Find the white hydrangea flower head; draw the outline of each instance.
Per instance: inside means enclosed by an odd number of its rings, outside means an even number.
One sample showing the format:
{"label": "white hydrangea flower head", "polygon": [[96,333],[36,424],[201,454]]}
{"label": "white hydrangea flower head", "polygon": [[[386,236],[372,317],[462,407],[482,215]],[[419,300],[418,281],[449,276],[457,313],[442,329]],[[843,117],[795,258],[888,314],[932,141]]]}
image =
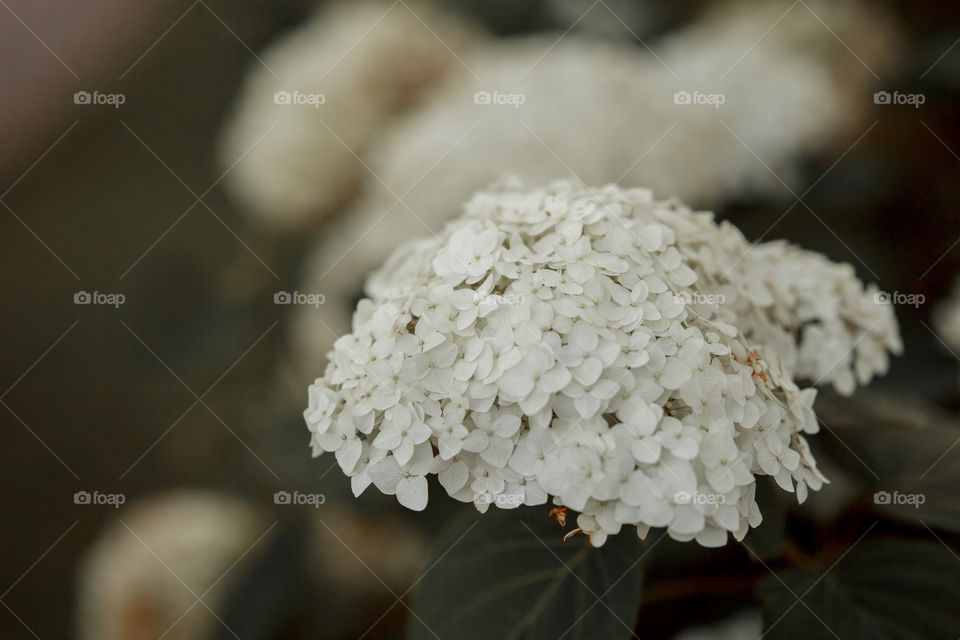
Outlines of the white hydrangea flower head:
{"label": "white hydrangea flower head", "polygon": [[[646,189],[591,188],[567,179],[533,190],[507,179],[487,191],[477,193],[441,235],[402,244],[368,283],[370,298],[359,302],[351,333],[336,340],[324,375],[311,386],[305,414],[315,453],[334,452],[358,495],[371,483],[409,508],[421,511],[428,502],[428,476],[434,473],[449,496],[487,508],[552,503],[579,513],[576,525],[598,546],[626,525],[644,536],[650,527],[664,527],[672,537],[711,546],[724,544],[729,533],[739,540],[762,520],[755,498],[755,478],[766,474],[801,500],[825,483],[803,436],[819,429],[812,407],[816,391],[798,387],[793,376],[823,372],[835,382],[854,370],[860,380],[886,368],[885,349],[899,345],[891,309],[873,306],[858,325],[840,321],[870,295],[849,271],[785,245],[751,247],[735,229],[673,201],[656,201]],[[818,347],[837,357],[836,344],[851,342],[851,357],[825,368],[815,339],[823,334],[834,339]],[[828,301],[813,298],[831,287],[807,281],[827,274],[837,292]],[[777,266],[780,259],[809,268],[801,274]],[[776,350],[786,341],[789,358]]]}

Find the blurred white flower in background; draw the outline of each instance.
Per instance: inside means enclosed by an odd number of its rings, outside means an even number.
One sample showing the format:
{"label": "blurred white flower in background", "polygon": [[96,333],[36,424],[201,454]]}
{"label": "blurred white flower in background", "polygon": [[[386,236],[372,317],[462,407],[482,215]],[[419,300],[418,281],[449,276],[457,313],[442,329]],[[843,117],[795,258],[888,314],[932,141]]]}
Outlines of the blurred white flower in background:
{"label": "blurred white flower in background", "polygon": [[765,636],[762,617],[759,611],[745,611],[712,625],[699,627],[685,631],[673,640],[760,640]]}
{"label": "blurred white flower in background", "polygon": [[[410,7],[430,26],[429,30],[402,5],[332,5],[316,20],[266,54],[279,80],[257,64],[225,133],[224,166],[231,166],[246,152],[227,177],[234,194],[265,223],[285,228],[324,218],[331,220],[307,260],[303,289],[324,292],[327,302],[319,308],[294,308],[293,344],[299,372],[326,354],[336,334],[345,332],[364,279],[401,241],[438,230],[465,198],[509,171],[537,184],[571,173],[588,183],[642,184],[696,206],[714,209],[728,199],[749,194],[787,198],[802,155],[827,149],[838,157],[868,126],[857,119],[873,104],[869,99],[873,77],[860,61],[882,71],[897,49],[883,15],[853,2],[812,2],[801,5],[779,2],[722,2],[691,23],[651,43],[652,52],[634,42],[625,28],[625,38],[606,41],[577,32],[496,39],[476,34],[416,4]],[[318,108],[273,104],[273,91],[293,85],[324,93],[327,101]],[[723,96],[722,106],[676,103],[677,92]],[[808,368],[826,368],[830,363],[805,363]]]}
{"label": "blurred white flower in background", "polygon": [[[322,629],[332,637],[348,637],[359,611],[375,602],[385,584],[390,590],[406,589],[415,578],[427,543],[422,533],[400,520],[383,514],[367,516],[328,504],[321,510],[309,508],[298,517],[295,525],[270,520],[268,510],[243,499],[209,490],[182,489],[132,501],[99,533],[82,560],[78,579],[77,636],[80,640],[211,640],[233,635],[235,606],[258,602],[257,623],[244,631],[258,630],[262,635],[242,637],[274,637],[268,623],[274,615],[281,628],[291,594],[270,580],[258,563],[269,563],[270,571],[283,570],[284,579],[303,597],[312,602],[310,593],[337,593],[333,597],[342,616],[322,616]],[[279,589],[281,601],[265,602],[259,589],[268,589],[274,597]],[[292,575],[283,562],[302,568],[303,575]],[[348,540],[353,553],[347,553],[339,539]]]}
{"label": "blurred white flower in background", "polygon": [[214,610],[220,607],[229,589],[229,581],[217,581],[269,526],[262,514],[241,500],[206,491],[181,491],[135,504],[123,513],[122,520],[112,522],[88,552],[81,569],[79,582],[78,633],[83,640],[119,640],[163,636],[172,640],[192,640],[212,637],[221,624],[204,606],[196,606],[197,599],[191,592],[204,595],[204,602]]}
{"label": "blurred white flower in background", "polygon": [[951,294],[940,304],[935,313],[935,326],[942,339],[953,349],[960,349],[960,278],[955,283]]}
{"label": "blurred white flower in background", "polygon": [[934,326],[939,337],[952,352],[955,357],[960,349],[960,278],[954,284],[953,291],[936,308],[934,316]]}
{"label": "blurred white flower in background", "polygon": [[[310,387],[310,406],[304,411],[315,451],[335,451],[346,475],[366,474],[380,490],[421,511],[428,502],[428,475],[437,473],[448,494],[478,507],[554,504],[580,512],[576,522],[596,546],[628,525],[644,537],[650,527],[665,527],[672,537],[712,546],[725,544],[729,532],[739,539],[762,520],[754,496],[756,476],[769,475],[801,501],[824,483],[802,434],[819,430],[812,407],[816,390],[799,388],[794,380],[815,375],[846,393],[887,368],[886,352],[901,348],[891,306],[877,303],[849,269],[783,243],[752,247],[730,224],[717,224],[710,213],[697,213],[675,201],[655,201],[648,189],[590,188],[566,179],[535,190],[510,179],[475,195],[441,235],[401,246],[369,282],[370,297],[359,304],[351,333],[336,340],[325,374]],[[502,299],[460,320],[459,299]],[[367,402],[384,384],[392,390],[382,405]],[[377,451],[377,462],[359,460],[362,451]],[[352,442],[357,455],[339,455]],[[354,485],[358,495],[370,482]],[[787,342],[787,358],[778,349]]]}
{"label": "blurred white flower in background", "polygon": [[[389,118],[414,105],[417,95],[458,65],[446,47],[462,45],[467,30],[414,1],[416,14],[398,5],[394,7],[370,0],[358,0],[323,8],[310,20],[265,53],[246,79],[236,110],[221,136],[220,154],[229,170],[223,179],[230,190],[244,202],[249,212],[280,228],[298,227],[349,203],[368,176],[358,155],[366,152]],[[309,104],[296,104],[295,95],[318,96]],[[430,34],[430,27],[443,33],[443,42]]]}

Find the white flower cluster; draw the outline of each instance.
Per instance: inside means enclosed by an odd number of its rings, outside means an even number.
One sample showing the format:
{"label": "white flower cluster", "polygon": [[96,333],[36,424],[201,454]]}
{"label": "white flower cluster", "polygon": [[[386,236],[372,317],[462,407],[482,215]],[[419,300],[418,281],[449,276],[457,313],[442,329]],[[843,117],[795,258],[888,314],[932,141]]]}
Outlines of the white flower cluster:
{"label": "white flower cluster", "polygon": [[802,249],[782,241],[751,245],[737,228],[729,223],[716,223],[711,212],[677,216],[668,210],[654,213],[661,223],[673,226],[681,253],[688,257],[698,276],[697,294],[690,298],[695,310],[707,314],[713,305],[723,321],[738,327],[756,351],[768,360],[777,362],[780,370],[791,379],[810,381],[815,387],[830,382],[839,393],[847,395],[889,369],[888,351],[897,354],[903,351],[893,307],[874,284],[864,287],[849,264],[832,262],[822,254]]}
{"label": "white flower cluster", "polygon": [[[595,191],[570,180],[532,191],[506,181],[492,191],[477,193],[441,236],[402,244],[369,284],[371,299],[362,299],[353,318],[353,332],[336,340],[325,375],[311,385],[306,415],[315,455],[332,451],[358,496],[371,483],[413,510],[424,509],[428,496],[427,476],[433,473],[450,496],[485,508],[553,503],[579,512],[577,524],[596,546],[628,524],[644,536],[650,527],[665,527],[673,538],[723,545],[729,532],[739,539],[762,520],[755,498],[755,475],[769,475],[801,501],[824,482],[802,434],[819,430],[812,406],[816,390],[798,388],[783,361],[766,345],[754,344],[751,335],[800,339],[798,365],[807,361],[806,335],[829,317],[825,308],[797,320],[789,314],[806,312],[808,287],[789,284],[804,274],[775,273],[787,280],[774,284],[755,272],[773,259],[769,253],[743,257],[754,270],[724,269],[738,234],[675,202],[655,201],[648,190],[607,186]],[[783,315],[791,317],[780,334],[768,327]],[[701,302],[717,292],[730,296],[730,301]],[[863,332],[855,339],[875,341]]]}

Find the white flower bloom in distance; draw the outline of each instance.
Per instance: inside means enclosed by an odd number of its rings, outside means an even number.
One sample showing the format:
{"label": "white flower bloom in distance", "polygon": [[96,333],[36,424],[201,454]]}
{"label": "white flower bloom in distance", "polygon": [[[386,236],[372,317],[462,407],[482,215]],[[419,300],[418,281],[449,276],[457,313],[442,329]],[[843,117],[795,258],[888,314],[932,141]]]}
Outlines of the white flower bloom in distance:
{"label": "white flower bloom in distance", "polygon": [[436,11],[435,7],[412,3],[414,8],[369,0],[352,0],[325,4],[312,18],[262,53],[263,60],[252,66],[221,138],[219,151],[226,187],[244,206],[244,210],[267,224],[282,229],[296,228],[334,212],[355,196],[366,175],[362,157],[397,116],[458,65],[458,55],[472,38],[461,24]]}
{"label": "white flower bloom in distance", "polygon": [[960,279],[956,279],[951,295],[939,303],[935,311],[934,320],[934,327],[942,342],[953,352],[960,350]]}
{"label": "white flower bloom in distance", "polygon": [[[464,67],[444,50],[432,59],[454,61],[448,73],[410,111],[379,128],[364,123],[368,97],[355,97],[366,83],[347,83],[343,89],[329,88],[327,109],[303,109],[303,121],[288,123],[297,133],[281,136],[286,118],[228,175],[248,189],[260,191],[267,176],[280,182],[276,206],[267,201],[264,223],[284,224],[283,200],[302,192],[318,200],[305,213],[331,211],[328,202],[336,192],[327,182],[344,173],[363,179],[353,200],[330,218],[305,262],[303,291],[323,291],[327,301],[318,309],[304,305],[292,309],[293,363],[308,376],[332,347],[332,335],[349,331],[351,314],[367,277],[396,246],[424,233],[424,224],[437,231],[457,212],[464,197],[509,170],[534,185],[571,173],[594,185],[618,177],[618,184],[641,184],[700,208],[757,195],[775,202],[787,195],[783,182],[800,191],[801,160],[809,155],[836,159],[865,131],[874,78],[860,60],[879,74],[902,57],[890,21],[874,2],[806,0],[802,8],[790,0],[716,2],[694,19],[662,35],[654,55],[630,41],[629,32],[600,6],[588,14],[605,13],[627,38],[600,41],[575,31],[558,41],[554,33],[508,38],[480,38],[462,51],[428,15],[416,10],[465,63]],[[669,231],[654,222],[637,231],[617,253],[657,251]],[[568,261],[585,248],[575,219],[558,226],[557,256]],[[566,215],[562,198],[542,208],[528,206],[522,195],[510,206],[532,225],[547,219],[546,213]],[[384,86],[400,76],[394,69],[415,59],[399,47],[382,47]],[[723,107],[674,103],[675,91],[725,95]],[[379,34],[380,24],[323,81],[346,72]],[[523,105],[475,104],[475,93],[524,96]],[[278,118],[269,111],[248,125],[250,144]],[[545,247],[507,242],[511,256],[538,255]],[[370,173],[322,125],[321,118],[364,159]],[[517,287],[520,295],[539,295],[544,286],[534,280]],[[693,272],[686,266],[671,275],[684,287]],[[833,360],[806,365],[819,376],[833,365]],[[440,44],[428,34],[411,40],[424,47]],[[333,61],[317,58],[312,64],[321,74]],[[651,314],[658,305],[654,295],[642,305]],[[343,132],[355,126],[360,133],[356,141]],[[406,12],[400,4],[384,20]],[[249,142],[227,157],[230,165]],[[330,112],[339,93],[337,118]],[[598,265],[573,266],[573,272]],[[283,77],[285,71],[266,60]]]}
{"label": "white flower bloom in distance", "polygon": [[676,636],[673,640],[760,640],[764,635],[764,626],[761,611],[749,609],[712,624],[688,629]]}
{"label": "white flower bloom in distance", "polygon": [[[80,640],[122,640],[163,637],[167,640],[207,640],[217,637],[221,627],[211,610],[222,616],[234,590],[239,574],[229,571],[242,556],[248,562],[269,546],[270,521],[255,506],[231,496],[210,491],[190,489],[171,492],[136,500],[107,523],[81,559],[78,570],[76,636]],[[205,589],[210,586],[204,597],[206,607],[195,607],[197,597],[190,589]]]}
{"label": "white flower bloom in distance", "polygon": [[441,235],[400,247],[370,282],[371,298],[358,305],[352,332],[336,341],[325,374],[311,386],[305,416],[316,452],[333,452],[357,494],[372,484],[410,509],[426,508],[431,474],[453,499],[474,503],[480,510],[552,503],[578,512],[577,525],[597,546],[628,525],[643,537],[651,527],[664,527],[672,537],[712,547],[742,537],[762,520],[755,498],[755,478],[766,474],[801,500],[824,483],[804,437],[819,428],[812,408],[816,390],[799,388],[798,379],[822,378],[842,389],[886,370],[886,352],[900,349],[896,323],[889,305],[878,305],[848,267],[781,243],[751,246],[735,228],[673,201],[656,201],[647,189],[591,188],[567,179],[533,190],[507,180],[475,195]]}

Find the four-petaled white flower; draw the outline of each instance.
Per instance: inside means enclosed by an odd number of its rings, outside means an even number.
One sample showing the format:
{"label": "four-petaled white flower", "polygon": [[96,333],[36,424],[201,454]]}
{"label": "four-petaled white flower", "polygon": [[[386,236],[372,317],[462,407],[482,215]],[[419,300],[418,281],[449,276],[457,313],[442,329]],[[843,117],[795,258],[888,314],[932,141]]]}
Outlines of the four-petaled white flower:
{"label": "four-petaled white flower", "polygon": [[414,411],[403,405],[397,405],[386,412],[378,434],[373,442],[374,446],[386,450],[391,451],[399,464],[406,464],[413,456],[415,446],[427,441],[432,433],[431,429],[418,417]]}
{"label": "four-petaled white flower", "polygon": [[504,372],[497,381],[501,397],[517,403],[525,414],[533,414],[545,407],[551,396],[565,387],[571,380],[571,373],[556,361],[555,355],[545,345],[534,345],[518,364]]}
{"label": "four-petaled white flower", "polygon": [[433,460],[430,445],[424,444],[418,447],[410,460],[401,465],[394,455],[388,456],[370,468],[368,472],[372,481],[381,492],[388,495],[396,495],[402,505],[413,510],[419,511],[424,509],[428,501],[428,485],[426,477]]}

